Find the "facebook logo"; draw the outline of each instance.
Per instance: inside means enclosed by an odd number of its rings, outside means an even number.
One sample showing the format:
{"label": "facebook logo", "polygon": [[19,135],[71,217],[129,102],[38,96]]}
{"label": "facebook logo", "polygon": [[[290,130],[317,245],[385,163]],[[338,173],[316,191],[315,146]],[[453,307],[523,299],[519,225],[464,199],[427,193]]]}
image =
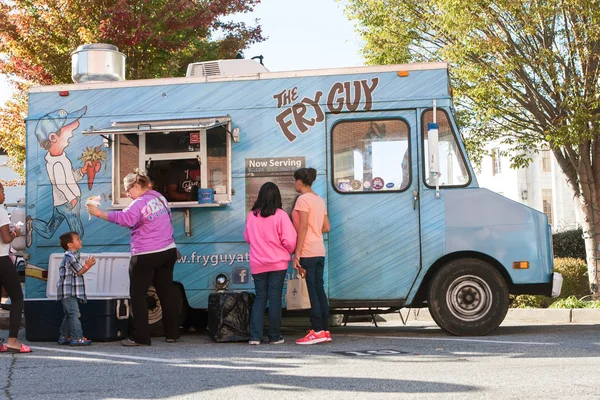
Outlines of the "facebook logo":
{"label": "facebook logo", "polygon": [[248,283],[249,279],[249,273],[247,268],[233,268],[232,273],[232,278],[233,284],[244,284]]}

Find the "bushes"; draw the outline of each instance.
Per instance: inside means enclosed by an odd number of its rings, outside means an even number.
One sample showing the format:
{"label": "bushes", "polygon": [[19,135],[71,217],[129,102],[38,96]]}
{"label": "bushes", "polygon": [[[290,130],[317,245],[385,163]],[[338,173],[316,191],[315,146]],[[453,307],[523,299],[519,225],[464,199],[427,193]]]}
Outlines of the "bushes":
{"label": "bushes", "polygon": [[562,274],[564,280],[563,283],[560,298],[566,298],[572,296],[580,298],[590,294],[589,281],[587,270],[587,266],[584,260],[572,258],[554,258],[554,271]]}
{"label": "bushes", "polygon": [[553,303],[554,299],[550,297],[541,295],[519,295],[515,296],[510,296],[512,300],[510,307],[513,308],[547,308]]}
{"label": "bushes", "polygon": [[[554,272],[562,273],[563,279],[561,294],[557,299],[566,299],[572,297],[579,299],[590,294],[589,284],[587,272],[587,266],[584,260],[572,258],[554,258]],[[547,308],[556,301],[561,301],[547,296],[537,295],[520,295],[511,297],[512,299],[511,308]]]}
{"label": "bushes", "polygon": [[600,301],[583,301],[579,299],[574,296],[569,297],[564,299],[560,299],[554,302],[549,308],[565,308],[569,309],[580,308],[600,308]]}
{"label": "bushes", "polygon": [[571,258],[586,259],[585,243],[583,237],[583,230],[581,229],[570,230],[557,233],[553,235],[553,249],[555,258]]}

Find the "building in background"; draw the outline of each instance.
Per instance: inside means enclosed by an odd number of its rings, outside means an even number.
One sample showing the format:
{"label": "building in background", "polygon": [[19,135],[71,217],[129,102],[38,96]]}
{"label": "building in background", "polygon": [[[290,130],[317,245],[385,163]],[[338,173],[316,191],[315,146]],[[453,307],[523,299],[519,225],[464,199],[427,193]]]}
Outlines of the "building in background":
{"label": "building in background", "polygon": [[582,214],[576,199],[552,152],[544,148],[536,154],[531,155],[533,160],[527,168],[510,169],[510,158],[501,154],[504,147],[491,145],[489,149],[489,156],[483,158],[480,172],[477,176],[480,185],[513,200],[529,206],[543,212],[547,215],[554,232],[581,228]]}
{"label": "building in background", "polygon": [[0,148],[0,182],[3,184],[5,193],[5,204],[15,204],[19,200],[25,198],[25,188],[23,179],[16,174],[8,165],[8,157],[5,151]]}

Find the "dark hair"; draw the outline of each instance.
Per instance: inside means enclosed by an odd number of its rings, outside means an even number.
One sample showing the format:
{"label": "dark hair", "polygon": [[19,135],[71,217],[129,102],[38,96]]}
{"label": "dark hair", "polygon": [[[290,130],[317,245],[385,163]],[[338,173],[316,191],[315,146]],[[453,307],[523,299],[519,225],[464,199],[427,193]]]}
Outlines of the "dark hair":
{"label": "dark hair", "polygon": [[80,235],[76,232],[69,232],[62,234],[59,238],[60,244],[61,246],[65,251],[68,250],[68,244],[73,242],[75,234],[76,235]]}
{"label": "dark hair", "polygon": [[317,175],[317,173],[316,169],[312,168],[300,168],[294,172],[294,179],[297,180],[301,180],[303,184],[308,186],[312,186],[312,184],[315,180]]}
{"label": "dark hair", "polygon": [[277,185],[272,182],[267,182],[262,185],[259,191],[257,199],[252,207],[252,211],[255,216],[259,215],[265,218],[275,214],[277,210],[282,208],[282,201],[280,191]]}

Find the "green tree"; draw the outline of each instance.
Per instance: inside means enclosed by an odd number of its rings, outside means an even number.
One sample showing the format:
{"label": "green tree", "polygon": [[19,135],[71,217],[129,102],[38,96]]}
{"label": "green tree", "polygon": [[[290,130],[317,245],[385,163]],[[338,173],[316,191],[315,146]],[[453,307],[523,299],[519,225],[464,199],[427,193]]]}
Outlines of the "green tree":
{"label": "green tree", "polygon": [[0,0],[0,56],[0,73],[8,75],[15,87],[13,99],[0,109],[0,141],[10,157],[12,165],[23,175],[25,126],[22,120],[27,111],[25,88],[32,85],[45,85],[67,83],[71,82],[71,54],[79,45],[87,43],[107,43],[115,45],[127,56],[126,79],[136,79],[184,76],[187,65],[192,62],[214,59],[233,58],[253,43],[263,40],[260,25],[248,26],[243,23],[230,21],[233,14],[251,11],[260,0],[83,0],[74,1],[54,0]]}
{"label": "green tree", "polygon": [[481,155],[482,143],[494,141],[508,145],[514,167],[526,166],[531,161],[531,155],[544,145],[551,149],[579,202],[585,218],[584,229],[590,286],[597,297],[600,293],[600,268],[595,261],[600,235],[600,0],[469,0],[346,0],[347,14],[360,23],[360,31],[366,43],[363,54],[369,63],[382,64],[427,61],[447,61],[450,66],[459,118],[469,137],[468,147],[472,156]]}

